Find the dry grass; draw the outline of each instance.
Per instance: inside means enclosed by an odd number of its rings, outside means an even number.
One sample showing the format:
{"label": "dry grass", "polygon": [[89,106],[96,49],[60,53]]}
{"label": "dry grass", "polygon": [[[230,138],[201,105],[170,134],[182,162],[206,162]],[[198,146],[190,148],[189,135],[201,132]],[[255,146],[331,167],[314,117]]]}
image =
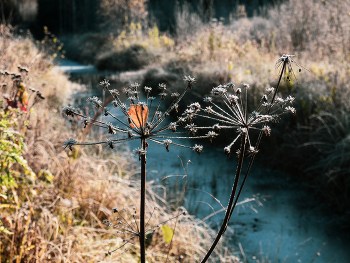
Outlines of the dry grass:
{"label": "dry grass", "polygon": [[[67,101],[73,90],[83,88],[68,81],[67,77],[52,70],[52,63],[47,55],[39,52],[30,39],[14,38],[8,28],[1,26],[0,43],[0,58],[5,69],[16,72],[19,64],[29,68],[30,73],[22,78],[26,87],[32,87],[41,91],[47,99],[36,105],[27,117],[29,122],[27,129],[23,124],[23,115],[12,115],[19,123],[14,129],[24,131],[26,147],[24,157],[37,177],[33,180],[20,182],[19,178],[26,179],[24,173],[17,177],[18,187],[7,191],[8,199],[1,198],[1,223],[12,235],[1,232],[1,260],[12,260],[30,262],[139,262],[138,248],[128,245],[127,250],[121,249],[106,258],[106,252],[122,244],[123,240],[112,230],[107,229],[103,224],[103,220],[111,217],[111,208],[116,207],[133,207],[139,198],[139,181],[134,158],[127,149],[114,152],[99,147],[77,148],[72,152],[62,150],[62,143],[68,138],[81,138],[83,134],[81,125],[74,121],[67,123],[61,116],[60,109],[62,102]],[[169,255],[169,262],[194,262],[200,259],[215,233],[201,221],[187,215],[179,218]],[[159,208],[150,220],[152,226],[177,215],[177,210],[172,210],[166,199],[166,194],[162,187],[149,182],[147,188],[147,210],[152,211],[154,207]],[[152,242],[147,251],[148,262],[164,262],[169,248],[166,244],[159,228],[153,237]],[[224,246],[224,241],[212,260],[216,262],[238,262],[231,249]],[[1,82],[7,82],[10,89],[11,76],[1,76]],[[89,136],[94,137],[99,136],[99,131],[94,131]],[[168,225],[173,227],[175,222],[171,220]]]}

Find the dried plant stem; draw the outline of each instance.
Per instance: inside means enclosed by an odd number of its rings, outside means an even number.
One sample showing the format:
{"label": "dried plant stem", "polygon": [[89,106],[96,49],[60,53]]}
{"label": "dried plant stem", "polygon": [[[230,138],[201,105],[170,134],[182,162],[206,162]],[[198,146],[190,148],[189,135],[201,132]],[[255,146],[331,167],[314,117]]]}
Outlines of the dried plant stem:
{"label": "dried plant stem", "polygon": [[203,263],[207,261],[215,248],[221,237],[224,233],[225,232],[231,215],[234,208],[233,204],[234,204],[235,195],[238,185],[240,175],[243,163],[245,148],[246,144],[247,134],[246,133],[242,133],[241,143],[240,154],[237,166],[236,174],[230,198],[226,212],[222,225],[212,245],[205,256],[201,262]]}
{"label": "dried plant stem", "polygon": [[[256,155],[258,151],[255,151],[252,155],[247,169],[246,173],[244,177],[236,198],[230,217],[231,217],[233,211],[238,201],[238,200],[243,188],[253,163]],[[278,91],[282,77],[287,65],[288,61],[286,60],[285,60],[282,67],[278,82],[274,93],[271,101],[271,105],[272,105]],[[262,137],[263,133],[263,131],[261,130],[258,137],[255,147],[256,150],[258,150]],[[268,110],[267,114],[269,114],[271,111],[272,106]],[[265,122],[263,126],[266,125],[266,122]]]}
{"label": "dried plant stem", "polygon": [[31,219],[31,216],[33,211],[33,207],[31,205],[27,221],[25,226],[24,235],[23,237],[21,246],[19,255],[18,256],[16,259],[16,262],[19,263],[20,263],[23,255],[25,243],[26,243],[27,239],[28,232]]}
{"label": "dried plant stem", "polygon": [[[212,245],[205,256],[201,262],[203,263],[207,261],[221,237],[224,233],[226,229],[228,222],[230,219],[235,208],[244,185],[251,168],[256,155],[258,151],[255,151],[252,155],[245,175],[242,183],[239,189],[236,199],[235,198],[235,194],[237,189],[242,166],[243,162],[245,147],[246,134],[242,134],[242,143],[240,151],[240,155],[236,173],[235,181],[233,186],[228,207],[226,212],[225,217],[220,230],[217,235],[217,236]],[[279,88],[280,84],[283,74],[286,70],[287,65],[289,61],[286,59],[283,63],[283,65],[280,73],[278,82],[271,101],[271,106],[268,110],[267,114],[270,114],[272,106]],[[261,140],[264,131],[261,130],[258,137],[255,149],[258,150]],[[266,122],[263,124],[266,125]]]}
{"label": "dried plant stem", "polygon": [[[146,191],[145,187],[146,181],[146,154],[142,154],[144,155],[141,155],[141,186],[140,207],[140,253],[141,263],[145,263],[145,211],[145,197]],[[141,140],[141,144],[142,150],[146,151],[146,140],[147,139],[143,138]]]}

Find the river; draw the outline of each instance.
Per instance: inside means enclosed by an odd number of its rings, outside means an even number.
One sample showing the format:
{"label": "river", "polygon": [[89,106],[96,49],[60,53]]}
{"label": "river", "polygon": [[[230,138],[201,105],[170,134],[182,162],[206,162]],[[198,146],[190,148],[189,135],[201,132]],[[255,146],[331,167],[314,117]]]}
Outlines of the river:
{"label": "river", "polygon": [[[276,170],[271,170],[260,163],[255,162],[236,208],[230,221],[231,232],[227,231],[225,235],[231,239],[231,243],[237,246],[237,255],[247,262],[267,262],[346,263],[350,263],[350,234],[339,231],[335,217],[325,214],[323,207],[310,193],[308,186]],[[167,186],[169,194],[176,192],[174,188],[181,189],[187,179],[187,187],[185,197],[185,206],[189,212],[199,218],[204,220],[214,228],[220,225],[223,212],[211,215],[225,207],[229,198],[236,169],[237,159],[233,156],[227,158],[222,148],[216,147],[215,142],[211,145],[205,145],[204,151],[200,156],[189,149],[174,146],[167,152],[164,146],[154,144],[149,147],[147,155],[147,179],[155,181]],[[96,76],[101,76],[105,73],[99,72],[92,66],[84,66],[64,59],[56,69],[71,75],[73,80],[86,84],[90,87],[85,91],[74,95],[75,103],[81,106],[87,98],[94,95],[101,96]],[[109,73],[109,77],[115,80],[127,80],[131,83],[137,81],[141,82],[142,72]],[[128,144],[131,150],[139,147],[139,142],[134,141]],[[186,145],[192,145],[199,142],[189,141]],[[243,252],[238,248],[240,244]],[[244,166],[242,175],[246,168]]]}

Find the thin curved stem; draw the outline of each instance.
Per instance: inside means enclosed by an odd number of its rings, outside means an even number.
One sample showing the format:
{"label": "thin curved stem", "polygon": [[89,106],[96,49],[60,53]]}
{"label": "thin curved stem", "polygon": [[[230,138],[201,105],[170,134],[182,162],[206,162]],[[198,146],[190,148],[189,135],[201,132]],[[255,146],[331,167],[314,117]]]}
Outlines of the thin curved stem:
{"label": "thin curved stem", "polygon": [[[226,211],[225,217],[220,230],[218,234],[211,247],[201,262],[202,263],[206,262],[209,258],[215,247],[219,241],[226,229],[228,221],[231,217],[238,200],[251,168],[256,155],[257,151],[253,154],[249,163],[248,168],[238,192],[236,200],[234,196],[238,186],[238,182],[243,162],[244,153],[245,149],[246,134],[242,134],[242,138],[241,153],[237,167],[236,176],[232,191],[228,207]],[[271,106],[268,110],[267,114],[270,114],[272,106],[280,85],[284,70],[286,69],[287,64],[287,60],[285,60],[282,67],[277,86],[275,91],[271,102]],[[263,131],[261,130],[259,134],[255,149],[258,149],[262,137]],[[265,121],[264,125],[267,123]],[[243,144],[244,141],[244,146]]]}
{"label": "thin curved stem", "polygon": [[227,209],[225,215],[225,216],[220,229],[212,245],[205,256],[201,262],[203,263],[207,261],[214,250],[221,237],[224,233],[226,231],[227,225],[229,221],[235,197],[235,194],[238,186],[239,180],[240,175],[243,163],[247,135],[246,133],[242,133],[240,154],[236,172],[235,180],[233,185],[231,194]]}

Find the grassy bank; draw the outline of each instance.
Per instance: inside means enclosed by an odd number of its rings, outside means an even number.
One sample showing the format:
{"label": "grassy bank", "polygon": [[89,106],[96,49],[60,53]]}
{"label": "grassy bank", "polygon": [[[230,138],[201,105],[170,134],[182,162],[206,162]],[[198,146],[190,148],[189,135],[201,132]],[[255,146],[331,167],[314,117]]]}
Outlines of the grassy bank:
{"label": "grassy bank", "polygon": [[[296,54],[298,62],[310,71],[302,70],[299,74],[298,67],[294,68],[296,76],[290,76],[292,80],[283,82],[280,95],[291,94],[296,97],[295,104],[297,115],[276,125],[273,129],[273,135],[264,145],[275,145],[268,160],[261,159],[273,167],[282,169],[310,183],[320,197],[325,198],[339,214],[346,214],[350,207],[349,181],[350,159],[348,154],[349,130],[348,116],[350,112],[349,76],[350,34],[350,17],[346,10],[350,1],[310,1],[292,0],[266,12],[266,17],[240,18],[231,22],[214,20],[207,25],[195,14],[184,8],[176,15],[176,35],[171,37],[158,31],[156,27],[148,28],[138,24],[128,24],[120,34],[106,37],[91,33],[76,37],[74,41],[67,39],[67,54],[86,54],[71,57],[85,63],[95,64],[99,69],[128,70],[148,69],[143,78],[143,85],[153,86],[160,82],[166,83],[174,90],[181,89],[183,85],[181,79],[184,75],[193,74],[197,80],[194,96],[190,101],[183,101],[184,106],[196,100],[196,91],[198,100],[209,93],[212,87],[232,81],[237,84],[244,82],[249,83],[252,90],[249,98],[253,110],[267,88],[276,85],[277,72],[274,67],[276,59],[283,53]],[[82,52],[75,52],[78,48]]]}
{"label": "grassy bank", "polygon": [[[68,138],[90,139],[100,136],[99,130],[92,130],[90,134],[84,134],[80,123],[73,118],[69,123],[62,118],[61,109],[63,104],[68,104],[73,91],[84,87],[71,83],[66,76],[53,70],[52,55],[44,52],[43,43],[39,45],[41,52],[30,37],[14,37],[9,27],[0,25],[0,58],[2,62],[0,80],[2,89],[1,100],[1,174],[1,179],[0,214],[0,261],[33,262],[116,262],[139,262],[138,247],[129,245],[109,255],[105,253],[124,244],[123,237],[116,234],[115,230],[109,229],[103,224],[103,220],[113,218],[112,208],[118,207],[138,210],[139,182],[134,158],[127,149],[112,152],[101,147],[75,148],[72,152],[63,149],[62,144]],[[177,220],[175,233],[171,246],[166,243],[161,230],[156,228],[153,237],[149,237],[147,256],[149,262],[163,262],[169,253],[169,262],[194,262],[200,260],[214,235],[214,231],[200,221],[189,215],[184,215],[175,220],[170,221],[166,224],[173,229]],[[181,193],[174,195],[173,200],[165,200],[165,194],[158,186],[149,181],[147,188],[147,208],[150,226],[154,226],[179,214],[170,204],[176,204],[180,199]],[[216,262],[239,262],[231,248],[226,247],[224,240],[212,260]],[[20,109],[14,107],[15,102]]]}

